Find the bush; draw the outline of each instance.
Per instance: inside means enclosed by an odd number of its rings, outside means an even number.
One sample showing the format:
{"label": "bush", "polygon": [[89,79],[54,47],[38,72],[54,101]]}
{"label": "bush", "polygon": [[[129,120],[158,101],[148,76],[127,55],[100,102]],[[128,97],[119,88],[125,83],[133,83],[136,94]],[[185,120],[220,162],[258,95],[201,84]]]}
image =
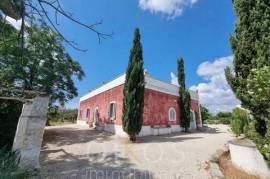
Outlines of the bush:
{"label": "bush", "polygon": [[7,179],[20,179],[29,178],[30,174],[30,173],[18,167],[19,160],[18,156],[15,152],[11,152],[6,149],[6,147],[4,147],[0,149],[0,178]]}
{"label": "bush", "polygon": [[206,123],[208,122],[206,121],[213,120],[213,116],[212,115],[207,108],[201,105],[200,104],[200,108],[202,120],[203,125],[205,123]]}
{"label": "bush", "polygon": [[223,124],[227,125],[230,124],[230,118],[217,118],[219,119],[213,118],[215,119],[212,119],[205,121],[205,124]]}
{"label": "bush", "polygon": [[238,136],[239,136],[239,135],[244,133],[248,125],[250,119],[249,118],[249,114],[246,110],[239,108],[235,108],[233,111],[232,115],[231,126],[232,131]]}
{"label": "bush", "polygon": [[0,148],[4,147],[5,145],[8,150],[10,150],[11,149],[16,131],[17,127],[18,120],[21,113],[22,107],[23,104],[21,102],[8,100],[4,100],[0,99]]}
{"label": "bush", "polygon": [[64,123],[75,123],[77,118],[77,113],[78,113],[77,109],[66,109],[62,110],[55,106],[54,107],[50,107],[50,109],[48,111],[48,118],[47,125],[60,125]]}
{"label": "bush", "polygon": [[267,162],[269,167],[270,167],[270,123],[268,123],[268,129],[266,134],[265,137],[262,137],[256,130],[255,123],[257,122],[253,121],[248,125],[246,132],[245,133],[247,137],[253,141],[256,145],[258,149],[264,157]]}

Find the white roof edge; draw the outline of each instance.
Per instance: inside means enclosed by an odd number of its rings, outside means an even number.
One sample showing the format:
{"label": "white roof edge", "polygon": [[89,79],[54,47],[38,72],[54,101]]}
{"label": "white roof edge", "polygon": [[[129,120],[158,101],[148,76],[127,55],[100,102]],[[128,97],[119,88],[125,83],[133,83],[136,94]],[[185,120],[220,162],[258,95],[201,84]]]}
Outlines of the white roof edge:
{"label": "white roof edge", "polygon": [[101,93],[111,89],[115,87],[119,86],[125,83],[125,76],[127,75],[123,74],[122,74],[111,81],[105,84],[94,90],[89,92],[89,93],[85,95],[80,98],[80,101],[83,101],[89,98],[97,95]]}
{"label": "white roof edge", "polygon": [[[147,75],[145,78],[146,85],[145,86],[146,89],[150,89],[168,94],[174,95],[175,96],[179,96],[178,91],[178,86],[159,80]],[[101,93],[116,87],[124,84],[125,82],[125,74],[122,74],[111,81],[107,83],[92,91],[85,95],[80,98],[80,102],[85,100],[89,98],[97,95]],[[191,99],[195,100],[199,100],[199,96],[197,92],[192,90],[188,90],[190,91]]]}

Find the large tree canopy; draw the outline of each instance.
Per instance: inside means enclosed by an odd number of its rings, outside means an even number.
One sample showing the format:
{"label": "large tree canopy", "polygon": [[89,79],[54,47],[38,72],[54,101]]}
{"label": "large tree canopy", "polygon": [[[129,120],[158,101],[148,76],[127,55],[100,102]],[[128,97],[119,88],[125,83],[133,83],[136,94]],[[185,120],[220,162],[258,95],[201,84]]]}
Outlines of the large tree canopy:
{"label": "large tree canopy", "polygon": [[[65,50],[62,39],[55,33],[45,26],[35,26],[27,27],[27,32],[25,44],[25,48],[22,49],[17,41],[10,41],[1,46],[0,47],[0,75],[1,87],[5,87],[8,88],[13,87],[26,90],[30,90],[42,92],[51,95],[52,102],[58,101],[62,104],[73,97],[77,96],[77,89],[74,85],[73,78],[75,77],[81,80],[84,74],[78,62],[74,61],[71,57]],[[15,30],[10,26],[6,25],[7,30],[2,34],[2,38],[8,38],[11,36],[16,35]]]}
{"label": "large tree canopy", "polygon": [[240,100],[243,106],[251,111],[257,121],[257,128],[260,133],[263,134],[266,132],[266,120],[261,114],[261,105],[258,105],[254,100],[254,96],[249,94],[248,78],[251,82],[251,74],[253,70],[258,69],[264,68],[264,66],[270,66],[270,6],[270,0],[234,0],[233,2],[235,9],[237,17],[237,21],[235,27],[234,33],[232,35],[230,40],[233,52],[234,58],[233,65],[234,63],[234,73],[231,73],[229,68],[226,69],[226,78],[232,89]]}

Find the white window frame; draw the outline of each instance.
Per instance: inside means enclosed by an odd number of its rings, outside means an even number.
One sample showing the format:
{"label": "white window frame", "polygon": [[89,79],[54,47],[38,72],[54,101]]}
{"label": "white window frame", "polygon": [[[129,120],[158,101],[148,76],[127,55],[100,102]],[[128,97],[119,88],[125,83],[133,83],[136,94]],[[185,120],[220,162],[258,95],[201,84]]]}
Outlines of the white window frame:
{"label": "white window frame", "polygon": [[[112,101],[109,103],[108,110],[108,116],[110,120],[115,120],[116,118],[116,109],[117,105],[116,107],[116,101]],[[111,113],[109,112],[111,112],[110,109],[110,108],[113,103],[114,107],[114,114],[111,118]]]}
{"label": "white window frame", "polygon": [[[169,121],[176,121],[177,116],[176,111],[174,107],[170,107],[172,108],[169,108],[168,113],[168,117]],[[171,115],[170,117],[171,111],[173,111],[175,115],[175,118],[173,119],[171,119]]]}

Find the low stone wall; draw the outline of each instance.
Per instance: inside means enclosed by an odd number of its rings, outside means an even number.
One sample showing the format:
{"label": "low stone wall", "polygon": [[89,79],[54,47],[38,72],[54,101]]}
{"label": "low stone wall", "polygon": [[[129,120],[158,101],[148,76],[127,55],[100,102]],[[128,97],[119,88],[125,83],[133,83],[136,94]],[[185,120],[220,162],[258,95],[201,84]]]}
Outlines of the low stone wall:
{"label": "low stone wall", "polygon": [[251,174],[253,175],[257,175],[261,177],[266,179],[270,178],[270,171],[263,157],[256,147],[255,143],[250,142],[246,143],[239,143],[239,141],[229,141],[229,146],[232,163],[246,172]]}
{"label": "low stone wall", "polygon": [[[178,125],[173,125],[170,127],[156,127],[146,126],[142,126],[142,128],[138,136],[140,137],[144,136],[159,135],[163,135],[170,134],[176,132],[180,132],[181,130],[180,126]],[[123,125],[105,124],[104,129],[105,131],[113,133],[122,137],[126,137],[128,135],[123,131],[122,126]]]}
{"label": "low stone wall", "polygon": [[[153,127],[149,126],[142,126],[142,128],[138,136],[140,137],[144,136],[159,135],[164,135],[182,131],[181,127],[178,125],[171,125],[170,127],[162,126],[157,126]],[[122,126],[123,125],[109,124],[104,124],[104,126],[102,126],[102,130],[118,135],[122,137],[126,137],[128,135],[123,131]],[[77,124],[80,125],[87,125],[86,121],[78,120],[77,119]]]}

